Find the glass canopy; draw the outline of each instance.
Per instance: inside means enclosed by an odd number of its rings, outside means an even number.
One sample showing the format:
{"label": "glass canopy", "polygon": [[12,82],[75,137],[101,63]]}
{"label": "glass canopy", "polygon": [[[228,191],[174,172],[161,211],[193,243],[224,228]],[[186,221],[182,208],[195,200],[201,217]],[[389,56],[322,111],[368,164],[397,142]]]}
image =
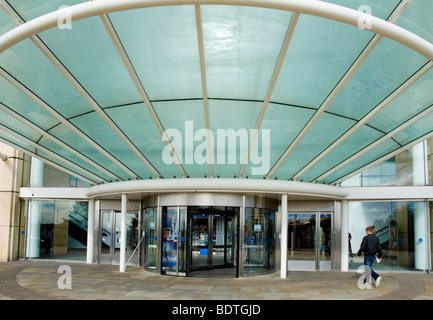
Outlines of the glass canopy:
{"label": "glass canopy", "polygon": [[[433,65],[430,58],[363,25],[356,26],[316,15],[267,6],[267,2],[258,0],[245,1],[244,7],[228,3],[208,5],[205,1],[177,1],[127,10],[115,10],[75,20],[68,13],[89,1],[68,0],[26,0],[1,0],[0,5],[0,44],[18,28],[42,19],[49,13],[61,11],[58,26],[42,29],[0,52],[0,140],[92,184],[138,179],[193,177],[279,179],[334,184],[398,150],[403,150],[433,134]],[[380,0],[325,1],[332,7],[343,6],[352,10],[370,15],[396,25],[429,42],[433,42],[432,0]],[[96,0],[111,3],[121,2],[114,0]]]}

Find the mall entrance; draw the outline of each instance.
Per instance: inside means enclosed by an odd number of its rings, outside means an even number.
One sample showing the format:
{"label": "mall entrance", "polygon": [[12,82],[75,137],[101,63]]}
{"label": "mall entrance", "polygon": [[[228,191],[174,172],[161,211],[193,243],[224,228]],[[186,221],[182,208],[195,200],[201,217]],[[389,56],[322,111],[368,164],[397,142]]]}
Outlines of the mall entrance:
{"label": "mall entrance", "polygon": [[332,271],[332,249],[333,245],[332,236],[332,212],[303,212],[297,213],[293,212],[289,212],[288,217],[288,271],[300,270],[305,271]]}
{"label": "mall entrance", "polygon": [[193,207],[189,209],[188,218],[189,234],[188,241],[188,269],[190,272],[200,270],[205,270],[219,268],[231,268],[234,274],[238,276],[237,263],[238,252],[237,251],[238,244],[237,235],[237,220],[239,208],[233,207]]}
{"label": "mall entrance", "polygon": [[196,271],[220,268],[230,268],[233,274],[238,276],[237,265],[237,220],[239,208],[233,207],[191,206],[193,207],[162,207],[162,246],[161,265],[162,273],[169,275],[187,276]]}
{"label": "mall entrance", "polygon": [[277,201],[273,198],[237,195],[202,193],[178,193],[152,196],[143,200],[143,218],[142,264],[146,270],[160,274],[179,276],[201,276],[205,274],[209,276],[228,277],[241,277],[270,272],[275,269],[275,211]]}

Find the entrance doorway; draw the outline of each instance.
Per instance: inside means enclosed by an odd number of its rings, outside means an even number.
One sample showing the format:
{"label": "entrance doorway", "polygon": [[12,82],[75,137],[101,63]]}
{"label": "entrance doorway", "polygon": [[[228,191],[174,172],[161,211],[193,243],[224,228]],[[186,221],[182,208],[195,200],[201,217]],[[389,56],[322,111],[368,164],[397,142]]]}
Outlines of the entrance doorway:
{"label": "entrance doorway", "polygon": [[[204,270],[218,268],[235,268],[237,265],[236,261],[237,253],[237,239],[236,235],[237,223],[237,214],[238,208],[224,207],[191,207],[188,217],[189,233],[188,267],[189,271]],[[237,275],[239,271],[235,271]]]}
{"label": "entrance doorway", "polygon": [[[106,264],[120,264],[120,259],[121,213],[113,210],[101,211],[101,229],[99,259],[99,263]],[[127,236],[126,255],[128,264],[139,265],[139,255],[135,250],[139,242],[139,228],[138,213],[129,212],[126,214]]]}
{"label": "entrance doorway", "polygon": [[332,270],[332,212],[303,212],[301,213],[289,213],[288,218],[288,270],[317,271],[328,271]]}
{"label": "entrance doorway", "polygon": [[[186,207],[174,206],[172,207],[162,207],[161,260],[161,272],[168,275],[189,276],[193,272],[204,270],[209,270],[219,268],[232,268],[238,277],[237,266],[237,223],[239,208],[231,207],[194,206]],[[145,229],[149,236],[145,239],[153,238],[149,230]],[[155,235],[155,245],[158,237]],[[147,245],[148,240],[144,243]]]}

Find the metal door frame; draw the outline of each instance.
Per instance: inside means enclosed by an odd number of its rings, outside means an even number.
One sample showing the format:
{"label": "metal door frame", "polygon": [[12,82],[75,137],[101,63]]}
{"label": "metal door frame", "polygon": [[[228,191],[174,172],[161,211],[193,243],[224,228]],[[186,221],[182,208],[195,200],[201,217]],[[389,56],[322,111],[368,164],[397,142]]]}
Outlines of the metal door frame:
{"label": "metal door frame", "polygon": [[[192,244],[191,246],[192,236],[191,232],[192,228],[192,219],[193,213],[189,211],[190,206],[188,206],[187,219],[187,236],[188,238],[186,250],[186,275],[193,271],[214,269],[221,268],[226,268],[226,257],[224,260],[224,265],[218,266],[213,266],[213,234],[208,234],[208,241],[207,250],[208,248],[207,262],[206,266],[191,270],[192,252]],[[226,210],[220,214],[224,216],[224,224],[225,234],[224,239],[225,257],[228,245],[227,244],[227,217],[232,217],[233,221],[232,236],[232,255],[230,262],[236,269],[236,277],[239,277],[239,231],[239,218],[235,212]],[[210,210],[207,213],[207,228],[210,233],[213,231],[213,222],[215,213]],[[243,208],[237,207],[240,211]],[[232,206],[224,206],[227,208]]]}
{"label": "metal door frame", "polygon": [[[314,245],[314,271],[320,271],[320,245],[319,241],[320,219],[321,215],[330,214],[331,218],[331,229],[330,233],[331,241],[331,252],[330,254],[331,268],[329,271],[333,270],[334,250],[335,246],[334,244],[335,240],[334,231],[334,211],[288,211],[287,215],[296,215],[298,216],[303,215],[308,216],[315,215]],[[311,261],[309,260],[298,260],[301,261]],[[287,248],[288,251],[291,248]],[[293,241],[290,242],[293,244]]]}

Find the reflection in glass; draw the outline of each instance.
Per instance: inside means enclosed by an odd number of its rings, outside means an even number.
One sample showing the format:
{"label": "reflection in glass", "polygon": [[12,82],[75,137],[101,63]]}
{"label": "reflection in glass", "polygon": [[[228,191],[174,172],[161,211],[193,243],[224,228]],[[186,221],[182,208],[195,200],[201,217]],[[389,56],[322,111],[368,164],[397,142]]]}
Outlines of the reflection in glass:
{"label": "reflection in glass", "polygon": [[351,244],[354,256],[350,258],[349,268],[354,269],[363,264],[363,257],[358,258],[356,254],[360,246],[362,239],[365,235],[365,228],[370,225],[375,226],[376,236],[379,237],[384,255],[380,264],[375,264],[375,269],[390,270],[428,270],[427,257],[427,236],[426,203],[422,201],[400,201],[398,202],[350,202],[349,207],[349,231],[352,237]]}

